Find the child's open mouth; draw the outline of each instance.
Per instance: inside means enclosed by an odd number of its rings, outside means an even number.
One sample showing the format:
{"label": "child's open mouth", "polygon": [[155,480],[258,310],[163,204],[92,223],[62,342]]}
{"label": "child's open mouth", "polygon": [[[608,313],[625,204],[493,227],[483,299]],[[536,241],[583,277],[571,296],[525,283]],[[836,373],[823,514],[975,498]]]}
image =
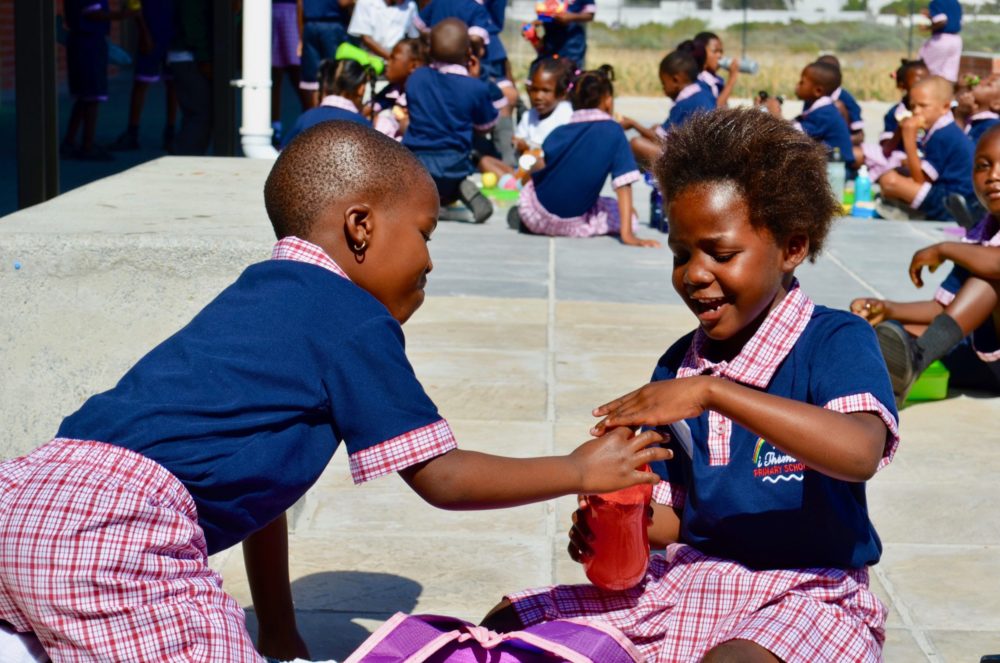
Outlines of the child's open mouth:
{"label": "child's open mouth", "polygon": [[703,321],[709,321],[717,319],[721,314],[723,308],[728,302],[727,298],[721,297],[715,298],[691,299],[694,310],[699,319]]}

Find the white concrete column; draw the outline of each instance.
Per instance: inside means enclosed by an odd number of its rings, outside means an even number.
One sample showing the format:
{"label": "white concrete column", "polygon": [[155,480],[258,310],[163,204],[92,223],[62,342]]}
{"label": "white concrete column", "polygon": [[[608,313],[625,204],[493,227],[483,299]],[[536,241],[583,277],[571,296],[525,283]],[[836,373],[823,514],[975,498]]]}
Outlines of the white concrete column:
{"label": "white concrete column", "polygon": [[271,105],[271,32],[272,17],[271,0],[243,0],[243,14],[242,79],[233,83],[242,88],[242,124],[240,128],[241,142],[244,155],[250,158],[273,159],[278,155],[272,144],[273,131],[270,123]]}

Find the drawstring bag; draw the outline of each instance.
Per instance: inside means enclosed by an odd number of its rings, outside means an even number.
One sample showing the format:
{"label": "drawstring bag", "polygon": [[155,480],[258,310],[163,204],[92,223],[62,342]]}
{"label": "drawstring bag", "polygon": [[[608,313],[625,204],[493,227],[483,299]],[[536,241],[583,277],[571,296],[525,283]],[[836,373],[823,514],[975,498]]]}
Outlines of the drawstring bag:
{"label": "drawstring bag", "polygon": [[535,625],[520,631],[500,634],[453,617],[396,613],[367,639],[344,663],[552,663],[556,661],[575,663],[640,663],[645,660],[636,647],[616,628],[603,622],[580,619],[561,619]]}

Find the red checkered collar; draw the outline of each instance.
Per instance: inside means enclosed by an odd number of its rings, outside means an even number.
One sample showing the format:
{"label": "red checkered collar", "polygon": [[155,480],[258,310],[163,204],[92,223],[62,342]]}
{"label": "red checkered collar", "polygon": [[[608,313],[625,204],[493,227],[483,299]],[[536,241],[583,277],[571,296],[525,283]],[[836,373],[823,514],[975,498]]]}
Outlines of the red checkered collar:
{"label": "red checkered collar", "polygon": [[790,290],[781,301],[766,317],[762,324],[736,357],[729,361],[714,363],[702,356],[702,350],[708,338],[702,329],[697,330],[686,355],[677,372],[678,378],[707,373],[765,390],[779,366],[787,356],[810,321],[814,307],[812,300],[802,292],[797,279],[793,279]]}
{"label": "red checkered collar", "polygon": [[350,281],[349,277],[339,265],[327,255],[323,249],[316,245],[294,236],[288,236],[278,241],[274,246],[271,257],[272,260],[289,260],[311,264],[324,268]]}

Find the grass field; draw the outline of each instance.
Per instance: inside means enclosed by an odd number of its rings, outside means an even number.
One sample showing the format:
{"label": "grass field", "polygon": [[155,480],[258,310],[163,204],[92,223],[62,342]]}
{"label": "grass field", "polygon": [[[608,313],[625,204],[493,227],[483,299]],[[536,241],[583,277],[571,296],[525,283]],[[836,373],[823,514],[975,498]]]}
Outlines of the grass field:
{"label": "grass field", "polygon": [[[789,25],[749,24],[747,34],[747,54],[761,64],[760,73],[741,76],[734,92],[735,97],[751,97],[761,90],[790,97],[803,67],[822,52],[832,52],[840,58],[844,72],[844,84],[857,98],[887,101],[899,99],[895,84],[890,75],[907,54],[909,31],[907,22],[894,27],[863,23],[837,23],[811,24],[793,23]],[[608,63],[616,68],[616,94],[632,96],[658,96],[662,94],[656,73],[660,59],[678,43],[704,29],[704,23],[687,19],[671,26],[650,24],[633,28],[612,29],[598,22],[588,28],[588,68]],[[528,65],[534,57],[534,50],[519,35],[519,26],[509,23],[503,36],[517,80],[524,80]],[[1000,23],[969,23],[963,30],[965,50],[996,51],[1000,46]],[[737,31],[720,33],[729,54],[738,55],[741,49],[741,34]],[[915,30],[913,38],[914,55],[925,37],[923,33]]]}

